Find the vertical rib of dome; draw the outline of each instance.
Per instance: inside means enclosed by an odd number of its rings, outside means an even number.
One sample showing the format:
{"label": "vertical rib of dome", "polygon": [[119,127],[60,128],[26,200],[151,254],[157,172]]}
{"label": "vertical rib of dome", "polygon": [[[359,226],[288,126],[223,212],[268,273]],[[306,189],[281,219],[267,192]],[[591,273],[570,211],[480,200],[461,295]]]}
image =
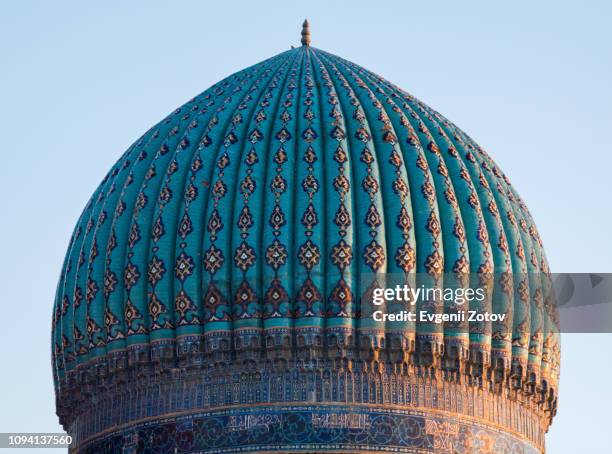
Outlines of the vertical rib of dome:
{"label": "vertical rib of dome", "polygon": [[322,125],[324,114],[321,107],[324,102],[321,86],[315,76],[317,71],[313,63],[311,50],[306,48],[304,62],[305,66],[302,78],[297,137],[298,151],[296,158],[296,182],[293,198],[296,208],[295,237],[289,240],[295,243],[295,266],[297,271],[294,275],[294,317],[295,337],[300,360],[307,361],[315,357],[322,346],[325,310],[324,303],[327,292],[326,279],[328,268],[326,259],[328,255],[326,226],[330,220],[327,214],[326,181],[328,168],[325,161],[327,137],[322,133]]}
{"label": "vertical rib of dome", "polygon": [[[298,167],[297,138],[299,134],[299,98],[300,82],[307,56],[305,52],[299,52],[298,57],[293,63],[281,92],[267,132],[269,142],[263,163],[264,175],[257,196],[261,209],[262,222],[256,222],[255,233],[260,241],[259,250],[261,255],[258,262],[259,267],[257,276],[261,284],[261,290],[258,296],[262,302],[262,315],[264,334],[262,339],[268,358],[287,358],[291,344],[291,332],[296,311],[291,296],[295,294],[294,282],[295,270],[294,261],[289,259],[296,256],[295,233],[296,215],[293,197],[297,183],[294,172]],[[250,174],[242,183],[251,185]]]}

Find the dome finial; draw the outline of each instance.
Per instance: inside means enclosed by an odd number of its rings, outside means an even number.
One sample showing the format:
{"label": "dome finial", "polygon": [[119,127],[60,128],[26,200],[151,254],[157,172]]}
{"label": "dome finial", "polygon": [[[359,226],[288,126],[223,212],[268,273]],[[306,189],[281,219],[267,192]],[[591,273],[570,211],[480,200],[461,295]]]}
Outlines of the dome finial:
{"label": "dome finial", "polygon": [[311,42],[310,35],[309,21],[306,19],[303,23],[301,34],[301,44],[304,46],[309,46]]}

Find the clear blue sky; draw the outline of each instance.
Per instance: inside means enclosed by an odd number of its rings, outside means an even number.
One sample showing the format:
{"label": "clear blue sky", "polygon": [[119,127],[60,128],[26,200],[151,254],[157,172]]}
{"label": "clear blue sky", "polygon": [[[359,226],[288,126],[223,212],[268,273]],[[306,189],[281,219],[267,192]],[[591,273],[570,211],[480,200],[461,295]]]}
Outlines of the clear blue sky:
{"label": "clear blue sky", "polygon": [[[307,16],[311,22],[313,45],[356,62],[393,81],[454,121],[490,152],[525,199],[540,229],[553,272],[611,272],[612,158],[609,135],[612,127],[612,2],[602,1],[558,1],[470,2],[355,0],[349,2],[308,0],[296,2],[183,1],[79,2],[24,1],[3,2],[0,15],[0,192],[2,203],[0,230],[1,328],[0,431],[58,431],[52,386],[49,339],[51,309],[57,279],[71,230],[84,204],[109,167],[140,134],[185,101],[231,73],[298,44],[301,21]],[[609,419],[612,403],[610,348],[612,335],[566,335],[562,341],[562,371],[559,413],[547,437],[548,453],[609,452],[612,439]]]}

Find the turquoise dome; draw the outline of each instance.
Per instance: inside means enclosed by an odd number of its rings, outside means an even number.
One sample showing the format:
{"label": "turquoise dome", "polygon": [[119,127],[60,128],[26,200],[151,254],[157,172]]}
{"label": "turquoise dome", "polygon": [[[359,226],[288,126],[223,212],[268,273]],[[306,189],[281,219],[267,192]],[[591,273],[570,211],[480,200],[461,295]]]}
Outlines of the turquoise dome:
{"label": "turquoise dome", "polygon": [[434,367],[450,355],[485,370],[489,367],[543,392],[547,400],[554,401],[558,363],[558,339],[546,326],[545,307],[535,303],[540,283],[527,278],[522,291],[534,298],[507,298],[501,303],[512,316],[506,322],[480,325],[454,338],[443,331],[372,322],[359,317],[364,273],[455,273],[470,272],[540,276],[549,269],[533,218],[505,175],[482,148],[442,115],[376,74],[331,54],[304,44],[227,77],[171,113],[137,140],[108,172],[86,206],[73,233],[59,281],[53,318],[53,367],[60,419],[70,426],[78,400],[114,374],[131,370],[166,370],[211,364],[280,359],[296,355],[350,358],[358,344],[382,362],[386,346],[402,348],[416,365],[429,361]]}

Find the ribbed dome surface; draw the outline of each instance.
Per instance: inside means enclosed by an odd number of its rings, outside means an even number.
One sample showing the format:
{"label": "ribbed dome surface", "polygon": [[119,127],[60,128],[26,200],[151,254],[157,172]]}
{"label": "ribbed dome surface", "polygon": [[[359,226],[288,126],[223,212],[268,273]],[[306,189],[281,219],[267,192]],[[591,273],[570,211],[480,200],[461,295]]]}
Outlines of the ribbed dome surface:
{"label": "ribbed dome surface", "polygon": [[512,370],[538,387],[555,388],[558,369],[558,341],[548,328],[536,294],[541,283],[526,279],[524,302],[509,295],[504,304],[511,317],[504,322],[470,327],[470,333],[451,339],[441,326],[437,332],[399,324],[376,324],[360,317],[363,273],[476,272],[538,274],[548,272],[544,250],[530,214],[502,171],[472,139],[437,112],[374,73],[321,50],[302,45],[228,77],[174,111],[131,146],[107,174],[85,208],[73,232],[58,287],[53,320],[53,361],[60,408],[67,395],[62,392],[98,373],[107,374],[143,363],[176,368],[190,353],[201,352],[206,361],[236,360],[306,345],[322,349],[324,355],[341,355],[363,339],[376,350],[392,330],[409,352],[419,351],[425,341],[435,357],[450,342],[484,366],[501,361],[501,370]]}

